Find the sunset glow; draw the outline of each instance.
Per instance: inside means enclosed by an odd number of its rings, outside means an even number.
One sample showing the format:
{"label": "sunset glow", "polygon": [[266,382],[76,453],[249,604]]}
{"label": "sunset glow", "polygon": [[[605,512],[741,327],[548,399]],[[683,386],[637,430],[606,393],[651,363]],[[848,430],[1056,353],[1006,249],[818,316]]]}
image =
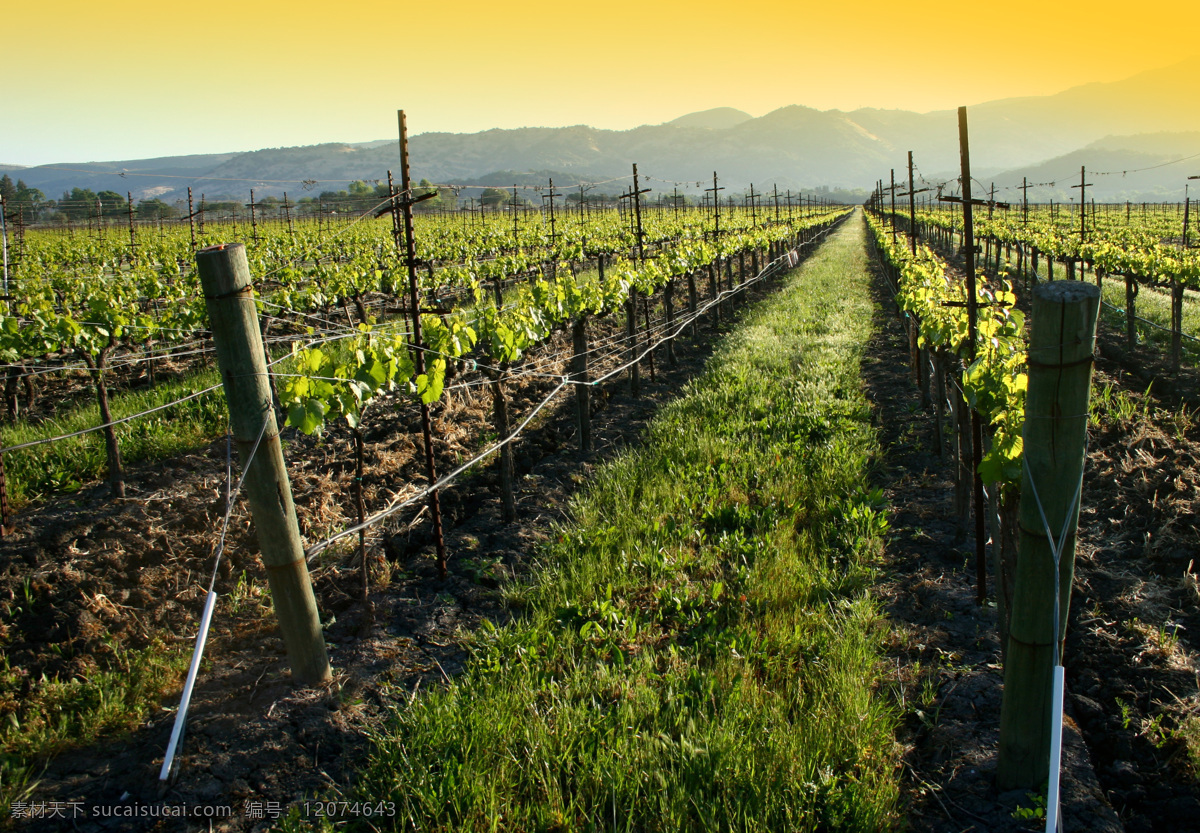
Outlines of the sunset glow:
{"label": "sunset glow", "polygon": [[370,0],[344,5],[214,0],[195,6],[131,0],[94,4],[71,1],[54,4],[11,4],[4,14],[6,73],[0,162],[18,164],[120,159],[391,137],[398,106],[408,110],[412,132],[470,132],[497,127],[578,125],[624,129],[718,106],[736,107],[757,116],[789,104],[848,110],[864,106],[925,111],[1013,96],[1044,95],[1092,81],[1113,81],[1185,60],[1194,52],[1200,4],[1159,0],[1136,4],[1100,2],[973,4],[952,2],[817,4],[748,0],[735,4],[638,3],[622,0],[598,4],[468,2],[411,4]]}

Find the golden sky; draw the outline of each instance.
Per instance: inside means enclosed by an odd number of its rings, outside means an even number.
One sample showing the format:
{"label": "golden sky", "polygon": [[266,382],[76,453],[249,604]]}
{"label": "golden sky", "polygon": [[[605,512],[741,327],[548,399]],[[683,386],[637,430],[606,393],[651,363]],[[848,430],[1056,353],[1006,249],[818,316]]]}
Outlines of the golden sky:
{"label": "golden sky", "polygon": [[622,130],[724,105],[758,116],[789,103],[848,110],[862,106],[928,111],[1012,96],[1050,94],[1086,82],[1119,80],[1145,70],[1175,64],[1196,54],[1200,3],[1175,0],[948,2],[738,0],[734,3],[612,0],[584,3],[542,0],[448,0],[444,2],[203,0],[196,3],[135,0],[10,1],[0,16],[5,70],[0,111],[0,163],[77,162],[392,138],[397,108],[407,110],[410,133],[579,124]]}

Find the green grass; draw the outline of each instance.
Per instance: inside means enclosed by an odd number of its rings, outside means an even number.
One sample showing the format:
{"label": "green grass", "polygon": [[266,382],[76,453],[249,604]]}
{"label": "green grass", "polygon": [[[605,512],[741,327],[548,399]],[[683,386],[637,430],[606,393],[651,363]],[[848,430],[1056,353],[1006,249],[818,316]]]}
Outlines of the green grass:
{"label": "green grass", "polygon": [[472,662],[452,686],[417,698],[379,731],[372,760],[358,778],[361,796],[396,802],[395,829],[524,831],[881,830],[895,823],[898,786],[894,711],[880,692],[882,621],[868,593],[886,525],[879,495],[864,486],[878,448],[858,372],[872,317],[861,223],[851,222],[807,264],[788,277],[785,289],[749,312],[718,350],[706,373],[654,419],[643,447],[603,466],[573,508],[574,519],[543,552],[536,583],[508,592],[525,610],[516,624],[484,628],[471,638]]}
{"label": "green grass", "polygon": [[1200,716],[1190,712],[1182,716],[1177,726],[1173,731],[1168,733],[1168,737],[1172,737],[1181,743],[1186,755],[1185,761],[1196,777],[1200,779]]}
{"label": "green grass", "polygon": [[65,680],[44,678],[32,682],[27,693],[23,693],[23,672],[10,667],[7,660],[0,660],[0,818],[8,818],[12,802],[26,799],[35,788],[42,766],[52,757],[70,747],[94,742],[103,736],[135,729],[167,693],[176,688],[191,656],[186,652],[157,643],[136,651],[125,649],[113,642],[105,670],[97,669],[85,678]]}
{"label": "green grass", "polygon": [[[1139,342],[1152,345],[1165,354],[1170,352],[1171,291],[1153,287],[1141,286],[1135,302],[1137,317],[1154,323],[1156,328],[1139,321],[1137,325]],[[1108,278],[1103,281],[1103,299],[1118,309],[1102,308],[1102,324],[1123,339],[1126,327],[1124,310],[1126,303],[1124,279],[1118,278]],[[1195,338],[1200,332],[1200,299],[1195,291],[1185,290],[1183,309],[1182,332]],[[1200,343],[1184,338],[1181,342],[1184,360],[1192,364],[1200,358]]]}
{"label": "green grass", "polygon": [[[91,482],[107,479],[107,459],[103,432],[93,430],[86,434],[4,454],[10,501],[14,509],[58,493],[75,491]],[[228,426],[228,410],[223,392],[219,388],[204,395],[115,427],[124,466],[167,459],[202,446],[225,433]],[[110,410],[114,421],[157,408],[220,383],[216,368],[206,367],[149,388],[110,393]],[[5,448],[94,428],[101,423],[93,392],[85,402],[63,409],[61,415],[34,422],[23,420],[0,426],[0,440]],[[336,357],[349,350],[343,340],[326,342],[321,347]],[[275,372],[284,373],[295,371],[294,361],[286,359],[275,366]]]}
{"label": "green grass", "polygon": [[[93,431],[81,436],[4,454],[10,500],[15,508],[58,492],[73,491],[85,484],[108,477],[103,432]],[[124,465],[165,459],[197,447],[225,432],[229,415],[220,389],[195,399],[121,425],[115,428]],[[114,420],[164,405],[220,382],[215,370],[207,369],[182,379],[161,383],[152,388],[118,393],[110,396],[110,409]],[[0,427],[0,441],[7,447],[95,428],[101,421],[94,399],[64,410],[63,414],[35,423],[22,420]]]}

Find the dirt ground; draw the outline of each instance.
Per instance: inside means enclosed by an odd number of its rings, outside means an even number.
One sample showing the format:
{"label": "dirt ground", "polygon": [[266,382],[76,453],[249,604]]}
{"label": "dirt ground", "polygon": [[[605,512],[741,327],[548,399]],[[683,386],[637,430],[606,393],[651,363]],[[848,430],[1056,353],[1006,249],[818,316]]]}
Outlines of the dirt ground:
{"label": "dirt ground", "polygon": [[[574,403],[563,393],[515,446],[519,520],[502,523],[492,462],[442,495],[450,557],[450,578],[437,581],[427,514],[410,514],[371,539],[377,581],[368,607],[358,599],[359,569],[353,545],[335,548],[311,563],[336,678],[327,686],[305,689],[292,686],[266,597],[247,511],[235,510],[217,584],[220,601],[194,700],[179,773],[168,787],[156,780],[174,717],[177,693],[134,731],[60,754],[48,762],[29,801],[59,806],[66,817],[19,824],[35,830],[265,830],[290,802],[346,793],[369,746],[368,733],[393,704],[454,676],[465,660],[459,633],[510,616],[505,581],[531,574],[536,548],[568,514],[570,497],[595,465],[638,440],[648,418],[702,368],[714,341],[708,323],[698,337],[677,340],[679,367],[666,374],[664,350],[658,350],[655,382],[642,375],[643,395],[634,401],[619,378],[596,390],[592,409],[597,452],[584,459],[575,448]],[[1200,636],[1196,525],[1198,427],[1160,415],[1092,431],[1066,658],[1068,692],[1064,792],[1065,830],[1200,831],[1200,789],[1178,727],[1200,709],[1195,659]],[[993,786],[1002,679],[994,609],[976,607],[970,558],[975,544],[954,534],[950,469],[932,446],[931,423],[906,375],[906,343],[881,289],[878,329],[863,370],[886,450],[876,478],[894,508],[881,592],[892,627],[889,662],[896,664],[891,694],[903,712],[904,818],[914,832],[1040,830],[1039,822],[1017,818],[1025,793],[998,794]],[[155,638],[188,650],[204,599],[224,497],[226,447],[223,439],[189,456],[129,471],[129,498],[113,502],[101,484],[19,515],[16,532],[0,542],[0,598],[17,605],[3,635],[6,657],[31,682],[45,676],[84,677],[110,662],[115,650],[153,645]],[[349,438],[333,432],[321,441],[287,432],[285,439],[302,526],[309,542],[345,525],[352,512]],[[367,506],[379,507],[421,478],[417,410],[380,405],[368,429]],[[435,411],[439,472],[475,453],[489,429],[490,402],[479,386],[455,390]],[[96,808],[139,806],[232,807],[232,818],[189,821],[95,817]],[[1146,385],[1104,335],[1096,377],[1142,402]],[[553,387],[543,378],[514,390],[514,412],[520,418]],[[1160,401],[1172,413],[1188,396],[1177,379],[1173,398]],[[18,697],[0,703],[0,713],[19,711]]]}
{"label": "dirt ground", "polygon": [[[62,752],[47,762],[26,802],[45,817],[18,823],[36,830],[210,830],[210,821],[100,816],[115,807],[233,808],[231,817],[210,819],[213,830],[265,830],[292,801],[342,795],[353,785],[355,769],[368,750],[368,734],[392,705],[453,677],[467,659],[459,639],[486,618],[500,623],[512,614],[502,588],[508,580],[530,575],[537,547],[567,515],[570,496],[596,465],[637,441],[649,417],[704,367],[718,334],[706,317],[694,339],[687,331],[675,341],[679,366],[668,369],[665,346],[654,352],[655,374],[643,363],[640,398],[631,398],[624,373],[592,391],[593,454],[578,452],[573,388],[561,393],[514,445],[518,522],[506,525],[500,515],[497,467],[493,459],[440,494],[449,560],[449,578],[438,581],[427,510],[412,511],[369,539],[375,581],[368,605],[362,602],[356,543],[350,539],[318,555],[310,564],[335,675],[330,685],[299,689],[290,681],[246,507],[234,510],[216,584],[219,601],[195,692],[177,776],[168,786],[157,780],[178,703],[176,692],[135,731]],[[0,542],[0,598],[13,602],[3,643],[10,665],[25,675],[25,690],[43,676],[78,680],[110,664],[115,652],[171,643],[189,652],[204,602],[225,498],[226,441],[222,439],[188,456],[127,470],[127,499],[113,501],[101,483],[19,514],[14,531]],[[353,461],[348,434],[334,431],[319,440],[286,429],[283,435],[302,532],[310,544],[347,525],[353,514]],[[367,467],[363,483],[369,513],[424,481],[417,407],[394,399],[376,406],[365,428]],[[447,383],[449,392],[433,411],[437,470],[444,473],[477,453],[490,432],[491,400],[477,373],[465,372]],[[513,420],[520,420],[555,387],[550,379],[531,376],[509,387]],[[554,354],[569,353],[570,335],[560,334],[526,361],[549,373],[566,372]],[[612,315],[591,327],[593,343],[624,325]],[[0,715],[20,713],[19,695],[0,703]],[[771,290],[769,282],[750,289],[751,300]]]}
{"label": "dirt ground", "polygon": [[[1196,656],[1200,643],[1200,600],[1192,561],[1200,551],[1195,515],[1200,474],[1200,425],[1191,410],[1198,399],[1194,368],[1168,378],[1163,357],[1143,348],[1131,356],[1117,346],[1120,334],[1101,330],[1094,390],[1124,391],[1139,411],[1129,419],[1104,421],[1090,430],[1076,566],[1065,653],[1067,687],[1063,784],[1064,830],[1200,831],[1200,785],[1180,727],[1200,709]],[[1045,821],[1027,819],[1034,802],[1022,791],[998,793],[994,784],[1003,676],[994,608],[974,604],[974,538],[955,535],[951,463],[937,454],[930,415],[922,410],[915,385],[897,384],[895,369],[907,363],[907,343],[897,319],[888,313],[872,346],[867,378],[888,452],[880,480],[894,509],[888,605],[894,624],[892,654],[905,713],[906,816],[913,831],[1043,830]],[[1161,397],[1143,395],[1154,380]],[[881,290],[880,308],[890,309]]]}

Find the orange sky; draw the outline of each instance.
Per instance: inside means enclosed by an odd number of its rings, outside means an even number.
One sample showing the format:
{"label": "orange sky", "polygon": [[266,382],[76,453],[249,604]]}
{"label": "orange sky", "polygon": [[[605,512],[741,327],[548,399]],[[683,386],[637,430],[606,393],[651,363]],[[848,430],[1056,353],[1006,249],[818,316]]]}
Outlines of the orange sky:
{"label": "orange sky", "polygon": [[[3,12],[5,78],[0,110],[0,163],[34,164],[257,149],[262,147],[391,138],[397,107],[407,109],[411,132],[480,130],[495,127],[578,124],[623,129],[717,106],[732,106],[758,116],[788,103],[847,110],[862,106],[931,110],[1011,96],[1047,94],[1090,81],[1113,81],[1195,55],[1200,3],[1171,0],[1068,2],[1010,0],[1006,3],[741,0],[735,3],[528,0],[422,3],[357,0],[353,3],[202,0],[196,3],[131,0],[43,3],[13,0]],[[959,69],[962,55],[973,58],[969,71]]]}

